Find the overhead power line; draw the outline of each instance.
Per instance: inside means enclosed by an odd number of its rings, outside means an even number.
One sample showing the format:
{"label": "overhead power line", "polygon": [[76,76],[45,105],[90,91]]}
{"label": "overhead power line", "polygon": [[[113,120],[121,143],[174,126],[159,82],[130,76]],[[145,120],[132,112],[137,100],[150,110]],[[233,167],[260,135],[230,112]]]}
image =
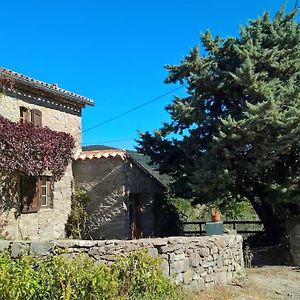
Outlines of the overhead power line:
{"label": "overhead power line", "polygon": [[182,85],[172,90],[154,98],[143,103],[126,111],[108,119],[101,122],[87,129],[82,131],[82,133],[88,132],[97,128],[113,121],[130,113],[137,110],[154,102],[186,86],[184,85]]}

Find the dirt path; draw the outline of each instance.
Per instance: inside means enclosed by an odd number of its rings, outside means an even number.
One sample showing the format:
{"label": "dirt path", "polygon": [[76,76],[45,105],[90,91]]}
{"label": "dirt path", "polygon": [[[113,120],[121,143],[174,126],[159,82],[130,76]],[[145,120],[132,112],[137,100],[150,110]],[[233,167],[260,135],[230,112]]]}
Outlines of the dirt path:
{"label": "dirt path", "polygon": [[220,287],[209,290],[196,292],[191,299],[196,300],[196,299],[219,300],[275,300],[279,299],[286,300],[300,300],[300,268],[280,266],[265,266],[250,269],[246,269],[246,276],[237,280],[231,285],[224,287]]}
{"label": "dirt path", "polygon": [[246,287],[256,291],[264,297],[263,299],[295,299],[300,300],[300,269],[282,266],[267,266],[269,267],[264,267],[249,269],[247,271],[247,278],[242,279]]}

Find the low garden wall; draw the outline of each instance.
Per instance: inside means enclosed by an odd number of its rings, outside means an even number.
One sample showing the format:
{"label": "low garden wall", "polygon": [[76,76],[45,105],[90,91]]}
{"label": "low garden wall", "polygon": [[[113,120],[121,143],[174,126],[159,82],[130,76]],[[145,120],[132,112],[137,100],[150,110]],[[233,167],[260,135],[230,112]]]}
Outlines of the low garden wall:
{"label": "low garden wall", "polygon": [[78,253],[83,253],[99,262],[110,263],[114,261],[116,255],[125,255],[130,252],[136,250],[147,249],[149,254],[162,259],[161,267],[165,276],[169,277],[177,283],[181,283],[190,288],[201,288],[210,287],[216,284],[225,284],[243,273],[243,264],[242,237],[239,235],[220,235],[218,236],[188,237],[177,237],[130,240],[99,240],[95,241],[79,240],[35,241],[14,241],[0,240],[0,250],[8,250],[13,258],[21,256],[23,252],[28,252],[34,256],[44,256],[62,252],[56,250],[63,250],[64,254],[71,258]]}

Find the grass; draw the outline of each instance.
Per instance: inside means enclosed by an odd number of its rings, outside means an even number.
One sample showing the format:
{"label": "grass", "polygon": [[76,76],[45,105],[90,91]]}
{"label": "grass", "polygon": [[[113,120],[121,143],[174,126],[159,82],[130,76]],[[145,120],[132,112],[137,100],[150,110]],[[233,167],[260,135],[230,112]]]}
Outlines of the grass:
{"label": "grass", "polygon": [[[196,290],[190,293],[186,299],[187,300],[224,300],[243,299],[264,300],[268,300],[263,295],[255,290],[255,288],[249,287],[244,287],[242,288],[238,286],[217,286],[212,288],[203,290]],[[248,298],[238,298],[242,296],[243,297],[250,297]]]}

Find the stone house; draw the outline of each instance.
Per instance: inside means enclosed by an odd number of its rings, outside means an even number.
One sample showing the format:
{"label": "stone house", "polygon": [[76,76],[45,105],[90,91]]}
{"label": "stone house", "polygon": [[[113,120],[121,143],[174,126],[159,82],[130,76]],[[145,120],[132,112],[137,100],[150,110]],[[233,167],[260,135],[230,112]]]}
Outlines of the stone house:
{"label": "stone house", "polygon": [[155,236],[157,228],[153,211],[153,202],[156,197],[162,195],[165,191],[165,186],[138,162],[125,150],[111,149],[106,150],[84,151],[75,158],[74,167],[74,175],[76,183],[86,191],[89,199],[87,205],[87,211],[89,216],[88,227],[90,235],[94,239],[126,239]]}
{"label": "stone house", "polygon": [[[87,105],[93,105],[93,101],[87,98],[65,90],[61,88],[56,84],[49,84],[0,67],[0,73],[2,77],[8,79],[6,83],[12,82],[13,86],[0,82],[1,89],[3,93],[0,96],[0,115],[12,121],[16,122],[24,120],[31,122],[35,125],[40,126],[46,126],[55,131],[62,131],[70,134],[74,137],[76,145],[76,152],[81,152],[81,111]],[[1,235],[9,239],[27,239],[25,238],[53,239],[60,238],[65,236],[65,225],[71,209],[71,199],[73,180],[74,181],[71,163],[67,168],[63,177],[58,181],[54,183],[53,192],[50,196],[49,179],[49,174],[35,179],[35,184],[39,187],[32,201],[35,205],[28,209],[16,214],[17,207],[13,207],[2,211],[0,218],[2,231]]]}

